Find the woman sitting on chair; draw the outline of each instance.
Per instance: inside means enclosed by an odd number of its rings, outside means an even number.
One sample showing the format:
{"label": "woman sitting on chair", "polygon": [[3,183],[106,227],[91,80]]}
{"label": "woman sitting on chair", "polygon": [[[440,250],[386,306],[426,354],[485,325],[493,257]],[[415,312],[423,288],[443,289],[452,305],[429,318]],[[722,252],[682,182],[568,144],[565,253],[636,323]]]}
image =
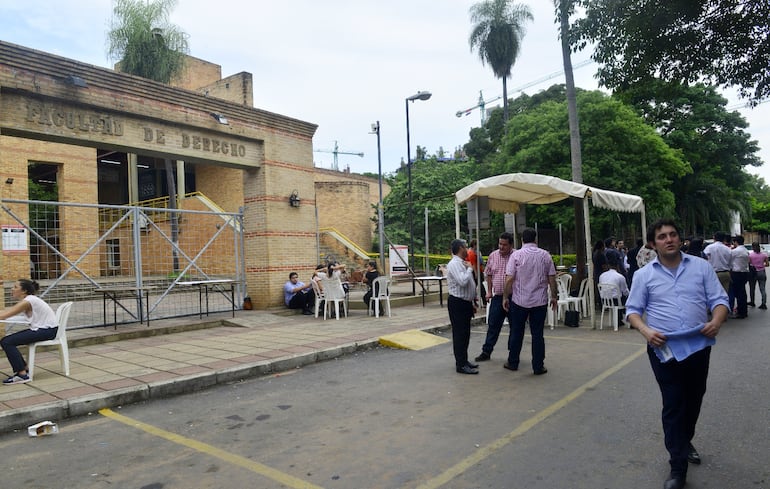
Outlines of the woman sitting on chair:
{"label": "woman sitting on chair", "polygon": [[373,291],[373,284],[375,279],[379,277],[376,261],[369,261],[366,266],[366,272],[362,280],[366,284],[368,289],[366,293],[364,294],[363,299],[364,304],[369,307],[370,299],[375,291]]}
{"label": "woman sitting on chair", "polygon": [[13,374],[3,381],[4,385],[18,384],[25,383],[30,381],[27,369],[27,364],[17,346],[53,339],[57,336],[58,326],[56,315],[50,306],[44,301],[35,295],[39,288],[38,282],[26,279],[20,279],[13,285],[12,296],[19,301],[17,304],[0,311],[0,321],[14,316],[23,314],[30,323],[30,328],[4,337],[0,341],[0,345],[5,352],[13,370]]}

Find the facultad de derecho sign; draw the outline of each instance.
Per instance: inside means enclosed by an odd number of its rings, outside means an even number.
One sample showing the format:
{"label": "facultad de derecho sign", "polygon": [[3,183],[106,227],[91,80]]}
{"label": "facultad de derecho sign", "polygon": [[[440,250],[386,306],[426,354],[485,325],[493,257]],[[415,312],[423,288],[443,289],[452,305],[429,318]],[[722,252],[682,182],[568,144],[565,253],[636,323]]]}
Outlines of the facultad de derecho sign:
{"label": "facultad de derecho sign", "polygon": [[4,114],[0,115],[2,121],[3,133],[14,135],[34,134],[36,138],[99,147],[99,142],[106,147],[119,148],[138,153],[166,156],[182,160],[220,163],[242,167],[259,167],[259,142],[225,134],[205,127],[199,128],[188,125],[178,125],[127,113],[113,113],[74,106],[69,104],[24,98],[12,93],[3,94]]}

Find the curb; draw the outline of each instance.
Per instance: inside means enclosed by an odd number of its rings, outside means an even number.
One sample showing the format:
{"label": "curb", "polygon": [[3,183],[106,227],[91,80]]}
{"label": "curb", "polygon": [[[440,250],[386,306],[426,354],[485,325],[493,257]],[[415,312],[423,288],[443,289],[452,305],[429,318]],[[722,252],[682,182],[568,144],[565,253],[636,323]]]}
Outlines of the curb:
{"label": "curb", "polygon": [[[216,371],[192,374],[172,379],[147,383],[83,396],[67,400],[54,401],[36,406],[12,409],[0,413],[0,433],[25,430],[29,425],[45,420],[57,422],[70,418],[91,415],[104,408],[110,408],[199,391],[217,385],[284,372],[357,352],[381,347],[378,337],[365,340],[348,343],[294,356],[281,357],[249,364],[235,366]],[[414,328],[431,334],[451,329],[451,324]],[[484,318],[478,317],[473,319],[471,325],[476,326],[484,323]]]}

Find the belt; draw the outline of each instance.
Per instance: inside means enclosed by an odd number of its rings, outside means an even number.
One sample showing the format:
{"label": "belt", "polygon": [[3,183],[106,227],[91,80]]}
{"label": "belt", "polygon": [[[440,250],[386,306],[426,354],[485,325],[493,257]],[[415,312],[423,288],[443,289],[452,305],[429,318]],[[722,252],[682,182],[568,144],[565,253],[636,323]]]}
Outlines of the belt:
{"label": "belt", "polygon": [[720,271],[716,271],[716,273],[728,273],[731,271],[729,270],[718,270]]}
{"label": "belt", "polygon": [[473,304],[473,300],[468,300],[455,296],[451,295],[447,296],[451,299],[458,300],[469,303]]}

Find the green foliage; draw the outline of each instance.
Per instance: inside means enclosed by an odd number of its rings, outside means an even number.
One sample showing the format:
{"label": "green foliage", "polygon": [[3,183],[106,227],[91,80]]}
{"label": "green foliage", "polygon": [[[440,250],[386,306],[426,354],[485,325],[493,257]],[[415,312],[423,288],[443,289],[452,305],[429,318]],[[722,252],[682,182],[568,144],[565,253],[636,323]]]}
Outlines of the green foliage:
{"label": "green foliage", "polygon": [[[770,187],[767,186],[762,178],[752,175],[751,188],[749,201],[751,208],[751,218],[749,222],[745,223],[748,230],[767,235],[770,234]],[[768,242],[765,237],[764,242]]]}
{"label": "green foliage", "polygon": [[596,46],[592,58],[601,65],[598,75],[601,84],[612,89],[625,89],[648,82],[661,75],[666,81],[691,83],[701,80],[708,80],[721,85],[738,87],[742,95],[757,101],[770,96],[770,22],[770,2],[741,0],[582,0],[586,17],[573,25],[576,34],[572,42],[574,49],[582,49],[588,42]]}
{"label": "green foliage", "polygon": [[733,211],[740,211],[746,224],[750,223],[752,208],[746,194],[756,189],[751,184],[752,177],[744,170],[750,166],[760,166],[762,163],[758,156],[758,145],[745,130],[748,124],[738,111],[728,112],[726,108],[727,101],[713,87],[700,84],[692,86],[654,81],[618,94],[623,99],[637,107],[649,124],[655,127],[669,146],[679,151],[694,171],[674,179],[673,191],[676,198],[676,213],[687,234],[709,236],[715,231],[729,229]]}
{"label": "green foliage", "polygon": [[[637,115],[632,108],[599,92],[578,92],[577,101],[581,117],[583,176],[584,183],[605,189],[640,195],[646,202],[648,218],[672,214],[674,207],[674,196],[670,189],[673,179],[691,171],[679,153],[669,148],[660,136]],[[549,90],[550,95],[541,97],[538,103],[529,98],[522,101],[526,108],[510,120],[502,146],[493,159],[494,173],[530,172],[551,175],[567,180],[571,179],[569,132],[566,100],[557,101],[558,90]],[[547,206],[531,206],[527,208],[528,220],[550,226],[561,224],[567,229],[574,229],[574,211],[570,200]],[[623,216],[599,209],[591,209],[592,231],[601,237],[614,233],[619,219],[626,218],[637,220],[637,216]]]}
{"label": "green foliage", "polygon": [[[424,253],[425,247],[424,216],[426,207],[428,210],[430,252],[445,252],[455,235],[454,192],[478,179],[477,168],[471,161],[439,161],[435,156],[424,160],[416,160],[412,166],[413,223],[416,252]],[[408,197],[408,185],[406,168],[399,170],[390,182],[391,192],[384,201],[385,229],[386,235],[395,244],[409,244]],[[464,206],[461,212],[465,212]]]}
{"label": "green foliage", "polygon": [[121,71],[164,83],[168,83],[183,71],[185,55],[188,51],[188,35],[169,22],[169,14],[176,4],[176,0],[114,0],[113,16],[108,34],[108,55],[110,59],[119,61]]}

